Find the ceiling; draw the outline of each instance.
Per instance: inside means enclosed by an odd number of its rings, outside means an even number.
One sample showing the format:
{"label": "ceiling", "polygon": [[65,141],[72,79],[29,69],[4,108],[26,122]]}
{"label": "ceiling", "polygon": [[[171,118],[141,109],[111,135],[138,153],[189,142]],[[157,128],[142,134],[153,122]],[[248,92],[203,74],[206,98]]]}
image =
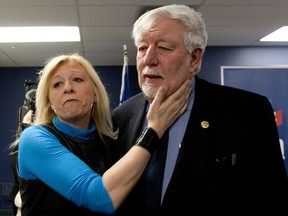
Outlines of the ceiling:
{"label": "ceiling", "polygon": [[208,46],[266,46],[275,45],[279,46],[288,45],[288,43],[260,43],[259,39],[284,25],[288,25],[288,0],[180,0],[176,1],[168,0],[58,0],[0,0],[0,26],[31,26],[78,25],[80,28],[81,42],[55,43],[0,43],[0,67],[42,67],[45,60],[50,57],[62,53],[68,53],[77,52],[83,55],[90,60],[93,65],[100,66],[123,65],[123,45],[126,44],[128,49],[129,64],[134,65],[136,51],[130,36],[133,23],[145,8],[157,7],[165,4],[180,3],[192,6],[197,10],[201,12],[205,20],[209,37],[208,42]]}

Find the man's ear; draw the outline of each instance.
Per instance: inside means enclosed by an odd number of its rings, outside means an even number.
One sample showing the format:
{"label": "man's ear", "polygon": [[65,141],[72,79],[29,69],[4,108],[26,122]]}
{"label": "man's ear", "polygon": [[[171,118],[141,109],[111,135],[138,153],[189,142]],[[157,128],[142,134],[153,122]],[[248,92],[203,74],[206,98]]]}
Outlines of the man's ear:
{"label": "man's ear", "polygon": [[198,48],[194,49],[191,55],[192,56],[191,61],[190,63],[193,68],[195,68],[199,67],[199,66],[201,63],[203,55],[203,49],[201,48]]}

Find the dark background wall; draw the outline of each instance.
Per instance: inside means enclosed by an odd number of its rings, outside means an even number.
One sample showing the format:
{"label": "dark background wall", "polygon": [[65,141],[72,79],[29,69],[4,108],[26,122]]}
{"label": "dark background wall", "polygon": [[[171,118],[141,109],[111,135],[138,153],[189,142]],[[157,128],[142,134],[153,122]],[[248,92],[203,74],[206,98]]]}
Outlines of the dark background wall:
{"label": "dark background wall", "polygon": [[[14,141],[18,121],[17,116],[18,109],[23,105],[25,92],[24,84],[26,80],[36,81],[36,74],[40,68],[1,68],[0,64],[0,90],[1,94],[0,101],[0,164],[0,211],[11,208],[10,204],[7,200],[7,195],[11,187],[13,180],[13,176],[10,165],[9,152],[7,148],[10,143]],[[199,76],[212,82],[220,84],[220,66],[255,66],[288,65],[288,47],[207,47],[202,64],[202,69]],[[118,66],[111,66],[99,67],[95,66],[96,71],[98,72],[108,92],[111,102],[111,110],[119,104],[119,96],[121,81],[122,65]],[[131,94],[134,95],[140,91],[137,82],[137,74],[135,65],[130,65],[129,70]],[[129,56],[129,58],[134,58],[134,56]]]}

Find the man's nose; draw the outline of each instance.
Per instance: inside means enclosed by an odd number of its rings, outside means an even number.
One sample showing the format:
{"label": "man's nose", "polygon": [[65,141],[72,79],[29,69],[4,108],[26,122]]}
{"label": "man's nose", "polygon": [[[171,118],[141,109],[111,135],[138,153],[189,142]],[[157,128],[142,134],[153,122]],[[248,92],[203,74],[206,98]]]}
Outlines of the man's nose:
{"label": "man's nose", "polygon": [[158,63],[158,57],[157,52],[154,48],[150,47],[152,48],[148,48],[146,53],[145,54],[145,64],[149,66],[157,65]]}

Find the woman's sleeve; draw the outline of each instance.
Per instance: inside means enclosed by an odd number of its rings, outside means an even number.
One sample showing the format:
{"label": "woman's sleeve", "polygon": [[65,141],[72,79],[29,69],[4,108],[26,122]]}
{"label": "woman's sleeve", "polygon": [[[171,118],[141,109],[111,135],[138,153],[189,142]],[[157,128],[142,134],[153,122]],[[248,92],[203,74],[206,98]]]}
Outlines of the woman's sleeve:
{"label": "woman's sleeve", "polygon": [[91,169],[85,163],[63,146],[55,136],[40,126],[31,126],[22,132],[19,144],[19,156],[18,160],[19,164],[19,173],[21,178],[28,180],[39,179],[53,189],[72,202],[79,206],[87,208],[93,211],[111,213],[115,211],[111,200],[102,182],[102,177]]}

